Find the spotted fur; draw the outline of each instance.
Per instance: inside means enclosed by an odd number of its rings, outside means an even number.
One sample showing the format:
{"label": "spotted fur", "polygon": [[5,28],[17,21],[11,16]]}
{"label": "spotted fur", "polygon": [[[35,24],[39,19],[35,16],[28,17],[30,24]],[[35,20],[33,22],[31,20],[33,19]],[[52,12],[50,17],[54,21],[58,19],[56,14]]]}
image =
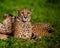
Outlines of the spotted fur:
{"label": "spotted fur", "polygon": [[6,40],[7,38],[8,40],[8,35],[6,34],[10,34],[12,31],[12,15],[10,14],[5,14],[3,17],[4,21],[3,19],[3,23],[0,23],[0,39]]}
{"label": "spotted fur", "polygon": [[[41,38],[42,36],[49,36],[51,32],[53,32],[54,30],[52,26],[50,23],[37,23],[37,24],[33,24],[33,28],[32,29],[35,36],[31,37],[34,38],[35,37],[35,38]],[[36,37],[35,36],[36,36]]]}
{"label": "spotted fur", "polygon": [[52,27],[50,23],[40,23],[34,24],[32,25],[30,21],[32,12],[31,10],[25,8],[23,9],[19,10],[21,9],[16,10],[18,11],[18,16],[15,20],[14,27],[14,37],[20,39],[30,39],[31,38],[32,39],[41,38],[42,36],[46,36],[50,35],[50,32],[53,32],[54,29]]}
{"label": "spotted fur", "polygon": [[12,31],[12,15],[8,14],[5,14],[3,18],[4,18],[3,23],[0,23],[0,33],[7,34],[11,33]]}
{"label": "spotted fur", "polygon": [[18,16],[15,21],[14,28],[14,37],[20,39],[25,39],[23,40],[31,39],[32,33],[32,26],[30,21],[31,17],[32,11],[26,8],[19,10],[18,11]]}

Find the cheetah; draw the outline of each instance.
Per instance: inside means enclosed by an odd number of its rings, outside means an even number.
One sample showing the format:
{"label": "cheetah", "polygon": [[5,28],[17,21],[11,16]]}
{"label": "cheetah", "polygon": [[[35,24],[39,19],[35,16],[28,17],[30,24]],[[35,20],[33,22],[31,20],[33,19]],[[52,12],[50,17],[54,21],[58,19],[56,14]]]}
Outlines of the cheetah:
{"label": "cheetah", "polygon": [[8,35],[4,34],[0,34],[0,40],[6,40],[10,37]]}
{"label": "cheetah", "polygon": [[10,14],[4,14],[3,19],[4,19],[2,24],[1,22],[0,24],[0,39],[6,40],[6,38],[7,40],[9,36],[6,34],[10,34],[12,31],[12,15]]}
{"label": "cheetah", "polygon": [[18,10],[18,15],[15,20],[14,27],[14,37],[18,39],[29,40],[31,39],[32,33],[32,25],[30,21],[31,17],[32,11],[26,8],[22,9],[18,9],[17,12]]}
{"label": "cheetah", "polygon": [[54,29],[52,27],[50,23],[43,23],[31,24],[30,20],[31,18],[32,11],[26,8],[23,9],[19,10],[21,9],[16,10],[18,11],[18,17],[16,17],[14,25],[14,37],[20,39],[28,39],[32,38],[30,39],[41,38],[42,36],[46,36],[50,35],[50,32],[53,32]]}
{"label": "cheetah", "polygon": [[[49,36],[51,32],[54,32],[54,30],[51,24],[49,23],[35,23],[37,24],[33,24],[32,30],[33,34],[32,38],[35,39],[36,38],[37,39],[42,37],[43,36]],[[35,36],[34,37],[34,35],[35,35]]]}
{"label": "cheetah", "polygon": [[7,34],[11,33],[12,31],[12,15],[10,14],[4,14],[3,19],[4,19],[2,24],[1,22],[0,25],[0,33]]}

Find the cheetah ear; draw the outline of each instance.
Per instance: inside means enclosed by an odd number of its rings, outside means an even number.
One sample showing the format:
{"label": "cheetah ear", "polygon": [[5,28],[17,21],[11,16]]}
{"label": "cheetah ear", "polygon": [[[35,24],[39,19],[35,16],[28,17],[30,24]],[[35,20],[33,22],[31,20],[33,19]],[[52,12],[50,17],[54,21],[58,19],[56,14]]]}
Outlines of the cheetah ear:
{"label": "cheetah ear", "polygon": [[20,15],[20,9],[17,9],[18,15],[19,17]]}
{"label": "cheetah ear", "polygon": [[17,11],[21,10],[19,9],[18,7]]}
{"label": "cheetah ear", "polygon": [[4,14],[4,16],[14,16],[11,14]]}
{"label": "cheetah ear", "polygon": [[13,17],[12,13],[11,15],[10,13],[9,16]]}
{"label": "cheetah ear", "polygon": [[29,11],[33,12],[33,9],[32,9]]}
{"label": "cheetah ear", "polygon": [[7,14],[4,14],[3,16],[3,20],[4,19],[8,18],[6,17],[10,15]]}
{"label": "cheetah ear", "polygon": [[20,9],[17,9],[17,12],[20,12]]}
{"label": "cheetah ear", "polygon": [[4,16],[8,16],[10,14],[4,14]]}

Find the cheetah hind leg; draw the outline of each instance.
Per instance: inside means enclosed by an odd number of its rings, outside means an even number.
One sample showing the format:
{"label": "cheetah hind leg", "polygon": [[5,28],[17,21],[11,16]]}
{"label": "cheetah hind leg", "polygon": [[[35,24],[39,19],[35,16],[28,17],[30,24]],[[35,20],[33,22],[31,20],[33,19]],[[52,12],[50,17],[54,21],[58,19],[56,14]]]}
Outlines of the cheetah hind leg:
{"label": "cheetah hind leg", "polygon": [[3,40],[7,40],[9,36],[4,34],[0,34],[0,39]]}

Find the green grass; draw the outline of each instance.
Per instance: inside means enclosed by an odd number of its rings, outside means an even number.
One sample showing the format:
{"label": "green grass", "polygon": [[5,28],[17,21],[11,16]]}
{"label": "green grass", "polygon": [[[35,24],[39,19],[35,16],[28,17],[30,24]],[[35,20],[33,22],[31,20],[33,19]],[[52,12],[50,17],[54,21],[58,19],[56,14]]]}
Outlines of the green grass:
{"label": "green grass", "polygon": [[17,16],[18,15],[16,9],[19,8],[26,8],[24,7],[31,9],[33,9],[32,19],[31,20],[32,24],[41,22],[45,22],[43,23],[47,22],[51,23],[55,30],[56,31],[52,33],[51,36],[47,37],[41,37],[43,38],[36,41],[38,42],[31,42],[19,40],[12,38],[10,38],[10,39],[6,41],[0,40],[0,48],[49,48],[47,47],[54,48],[60,48],[60,1],[58,0],[0,0],[0,21],[1,23],[3,19],[3,15],[6,13],[10,13],[14,15],[15,16]]}

